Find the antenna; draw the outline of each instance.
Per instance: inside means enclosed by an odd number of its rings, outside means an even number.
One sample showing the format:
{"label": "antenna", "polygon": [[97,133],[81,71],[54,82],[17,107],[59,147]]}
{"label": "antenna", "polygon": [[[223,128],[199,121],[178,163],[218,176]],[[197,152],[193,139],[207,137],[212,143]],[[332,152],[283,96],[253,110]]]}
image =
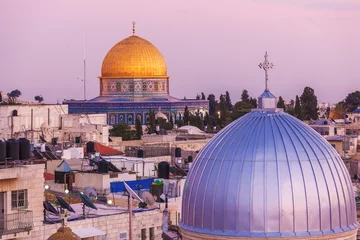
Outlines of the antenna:
{"label": "antenna", "polygon": [[84,99],[86,102],[86,34],[84,31],[84,63],[83,61],[84,67],[83,77],[84,85]]}

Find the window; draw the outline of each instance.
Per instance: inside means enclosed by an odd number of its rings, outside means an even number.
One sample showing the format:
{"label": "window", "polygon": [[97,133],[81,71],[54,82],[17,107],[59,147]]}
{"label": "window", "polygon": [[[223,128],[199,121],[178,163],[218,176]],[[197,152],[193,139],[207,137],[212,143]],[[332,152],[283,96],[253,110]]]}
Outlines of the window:
{"label": "window", "polygon": [[121,232],[120,235],[120,240],[127,240],[127,232]]}
{"label": "window", "polygon": [[12,191],[11,193],[11,197],[12,209],[18,209],[27,208],[28,205],[27,190],[19,190],[17,191]]}
{"label": "window", "polygon": [[150,227],[152,228],[149,228],[149,239],[151,240],[155,240],[154,231],[154,227]]}
{"label": "window", "polygon": [[141,229],[141,240],[146,240],[146,229]]}
{"label": "window", "polygon": [[112,115],[110,117],[110,123],[111,125],[115,124],[115,117],[116,116]]}

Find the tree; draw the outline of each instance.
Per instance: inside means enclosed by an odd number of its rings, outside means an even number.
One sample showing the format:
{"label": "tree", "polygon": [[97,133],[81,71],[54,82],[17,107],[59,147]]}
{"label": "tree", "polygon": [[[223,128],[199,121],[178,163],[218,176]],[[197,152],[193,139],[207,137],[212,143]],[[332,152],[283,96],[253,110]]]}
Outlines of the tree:
{"label": "tree", "polygon": [[187,125],[189,124],[190,118],[189,120],[190,113],[187,106],[185,106],[184,113],[184,119],[183,117],[184,121],[184,124]]}
{"label": "tree", "polygon": [[230,112],[232,108],[232,104],[230,96],[228,91],[226,91],[225,98],[226,104],[228,108],[228,109]]}
{"label": "tree", "polygon": [[294,111],[294,116],[301,120],[304,120],[303,111],[300,103],[300,99],[297,94],[296,97]]}
{"label": "tree", "polygon": [[199,128],[199,129],[203,129],[203,122],[200,117],[199,115],[190,115],[189,117],[189,121],[191,126],[195,126]]}
{"label": "tree", "polygon": [[294,116],[295,114],[295,108],[294,110],[295,106],[295,102],[292,98],[289,103],[289,104],[286,105],[285,112],[286,112],[291,115]]}
{"label": "tree", "polygon": [[250,97],[249,102],[252,106],[252,108],[257,108],[257,99],[255,98]]}
{"label": "tree", "polygon": [[335,105],[335,106],[330,112],[330,118],[335,119],[344,119],[344,117],[347,111],[345,102],[339,102],[339,103]]}
{"label": "tree", "polygon": [[18,97],[20,97],[22,93],[17,89],[15,90],[14,90],[9,93],[7,93],[8,99],[8,103],[11,104],[15,104]]}
{"label": "tree", "polygon": [[279,97],[277,104],[277,108],[281,108],[285,110],[285,108],[286,108],[284,99],[280,96]]}
{"label": "tree", "polygon": [[196,100],[200,100],[200,98],[201,98],[199,94],[196,95]]}
{"label": "tree", "polygon": [[209,100],[209,115],[215,117],[216,115],[216,106],[215,95],[213,94],[209,94],[208,98],[206,99]]}
{"label": "tree", "polygon": [[226,101],[226,97],[225,96],[221,94],[220,96],[219,111],[220,112],[219,121],[220,128],[221,128],[225,127],[229,122],[230,124],[229,113],[228,106]]}
{"label": "tree", "polygon": [[39,102],[37,103],[40,103],[44,101],[43,97],[40,95],[38,95],[33,98],[37,101]]}
{"label": "tree", "polygon": [[326,109],[325,114],[327,119],[328,118],[330,117],[331,108],[328,106]]}
{"label": "tree", "polygon": [[112,129],[110,130],[110,134],[111,136],[122,137],[122,140],[128,140],[135,139],[137,138],[136,133],[136,131],[130,129],[132,128],[127,124],[125,123],[121,123],[119,124],[113,125]]}
{"label": "tree", "polygon": [[303,93],[300,98],[301,104],[302,110],[303,108],[304,118],[307,120],[313,119],[311,120],[317,120],[319,116],[318,109],[318,103],[317,98],[315,94],[313,89],[309,87],[305,87]]}
{"label": "tree", "polygon": [[136,135],[138,139],[141,139],[141,137],[143,134],[141,123],[139,118],[136,118],[135,124],[136,134]]}
{"label": "tree", "polygon": [[360,91],[354,91],[356,92],[349,93],[347,97],[345,98],[345,102],[347,110],[351,112],[357,109],[360,105]]}
{"label": "tree", "polygon": [[147,121],[147,133],[150,134],[155,133],[156,127],[155,114],[154,110],[150,109],[149,111],[149,115]]}
{"label": "tree", "polygon": [[201,100],[206,100],[206,97],[204,93],[202,91],[201,93]]}
{"label": "tree", "polygon": [[248,91],[245,89],[244,89],[241,96],[241,101],[248,103],[250,102]]}
{"label": "tree", "polygon": [[233,121],[241,117],[250,112],[253,107],[250,103],[242,102],[244,101],[239,101],[234,105],[233,110],[231,114],[231,118]]}

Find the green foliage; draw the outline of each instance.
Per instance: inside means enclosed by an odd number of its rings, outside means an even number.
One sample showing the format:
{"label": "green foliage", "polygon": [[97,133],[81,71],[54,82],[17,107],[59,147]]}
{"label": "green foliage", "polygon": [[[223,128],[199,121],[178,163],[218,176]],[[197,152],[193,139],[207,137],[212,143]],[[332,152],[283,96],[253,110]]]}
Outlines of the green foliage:
{"label": "green foliage", "polygon": [[150,134],[155,133],[156,129],[155,114],[154,110],[150,109],[149,112],[149,116],[147,120],[147,134]]}
{"label": "green foliage", "polygon": [[230,123],[230,121],[231,121],[229,112],[228,107],[226,100],[226,97],[224,95],[220,95],[219,111],[220,113],[219,120],[219,124],[220,128],[224,128],[226,125]]}
{"label": "green foliage", "polygon": [[7,93],[8,99],[8,104],[15,104],[18,97],[19,97],[23,94],[17,89],[15,90],[14,90],[9,93]]}
{"label": "green foliage", "polygon": [[159,123],[157,123],[160,127],[160,129],[169,130],[173,129],[172,128],[172,124],[165,119],[161,118],[157,118],[157,122]]}
{"label": "green foliage", "polygon": [[244,89],[241,96],[241,101],[248,103],[250,103],[250,100],[248,92],[246,89]]}
{"label": "green foliage", "polygon": [[178,127],[180,127],[184,126],[184,121],[182,120],[176,120],[175,122]]}
{"label": "green foliage", "polygon": [[297,94],[296,97],[294,111],[294,116],[299,119],[302,120],[304,120],[304,116],[302,107],[300,103],[300,99]]}
{"label": "green foliage", "polygon": [[291,99],[289,104],[287,104],[285,110],[284,108],[285,112],[286,112],[291,115],[294,116],[295,116],[295,101],[292,99]]}
{"label": "green foliage", "polygon": [[190,115],[189,117],[189,121],[191,126],[195,126],[199,128],[199,129],[203,129],[204,124],[199,115]]}
{"label": "green foliage", "polygon": [[188,124],[190,120],[189,118],[190,114],[190,113],[187,106],[185,106],[184,112],[184,116],[183,120],[185,125],[189,125]]}
{"label": "green foliage", "polygon": [[346,108],[351,112],[357,109],[360,105],[360,91],[354,91],[356,92],[349,93],[347,97],[345,99]]}
{"label": "green foliage", "polygon": [[33,98],[37,101],[39,102],[37,103],[40,103],[44,101],[44,98],[40,95],[38,95]]}
{"label": "green foliage", "polygon": [[317,120],[318,118],[318,103],[317,98],[315,94],[313,89],[309,87],[305,87],[303,93],[300,98],[301,104],[302,109],[304,114],[304,118],[307,120],[314,119],[312,120]]}
{"label": "green foliage", "polygon": [[252,106],[253,108],[257,108],[257,99],[255,98],[250,97],[249,102]]}
{"label": "green foliage", "polygon": [[285,110],[286,108],[284,99],[280,96],[279,96],[277,104],[277,108],[281,108]]}
{"label": "green foliage", "polygon": [[206,99],[209,100],[209,115],[215,117],[216,115],[216,104],[215,95],[213,94],[209,94],[208,98]]}
{"label": "green foliage", "polygon": [[198,93],[196,96],[196,100],[200,100],[201,97]]}
{"label": "green foliage", "polygon": [[231,114],[231,118],[233,121],[241,117],[250,112],[253,107],[251,104],[243,101],[239,101],[234,105],[233,110]]}
{"label": "green foliage", "polygon": [[139,118],[136,118],[135,125],[137,139],[141,139],[141,137],[143,134],[141,123]]}
{"label": "green foliage", "polygon": [[125,140],[130,140],[137,139],[137,135],[135,130],[131,130],[131,128],[128,124],[124,123],[119,123],[121,124],[114,125],[110,131],[110,136],[122,137],[122,140],[127,141]]}
{"label": "green foliage", "polygon": [[328,106],[325,113],[327,119],[328,118],[329,118],[331,110],[330,106],[329,108]]}
{"label": "green foliage", "polygon": [[228,108],[229,111],[233,110],[232,109],[232,104],[230,96],[228,91],[226,91],[225,98],[226,104]]}
{"label": "green foliage", "polygon": [[205,94],[202,92],[201,93],[201,100],[206,100]]}
{"label": "green foliage", "polygon": [[335,108],[331,110],[330,114],[330,118],[337,119],[343,119],[347,111],[346,105],[343,101],[336,104]]}

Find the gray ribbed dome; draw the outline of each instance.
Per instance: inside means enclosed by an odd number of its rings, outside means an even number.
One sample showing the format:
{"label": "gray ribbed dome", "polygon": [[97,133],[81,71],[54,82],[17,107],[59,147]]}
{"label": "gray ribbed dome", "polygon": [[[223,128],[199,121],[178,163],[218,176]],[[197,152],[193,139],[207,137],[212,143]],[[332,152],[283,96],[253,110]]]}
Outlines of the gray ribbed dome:
{"label": "gray ribbed dome", "polygon": [[228,236],[257,237],[301,236],[320,235],[348,231],[357,228],[355,201],[350,178],[344,164],[335,149],[317,133],[307,125],[282,111],[257,109],[232,123],[213,138],[199,153],[187,178],[183,195],[181,228],[197,233]]}

